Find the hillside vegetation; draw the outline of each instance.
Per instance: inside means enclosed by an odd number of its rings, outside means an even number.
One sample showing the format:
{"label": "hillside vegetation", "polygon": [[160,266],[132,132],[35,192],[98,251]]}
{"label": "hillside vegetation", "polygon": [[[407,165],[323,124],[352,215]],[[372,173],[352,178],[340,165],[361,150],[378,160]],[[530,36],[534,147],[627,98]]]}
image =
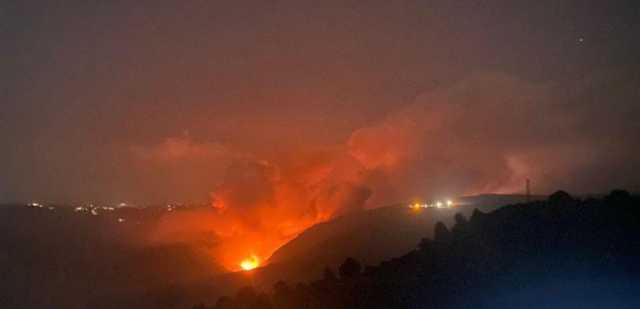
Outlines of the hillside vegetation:
{"label": "hillside vegetation", "polygon": [[637,199],[624,191],[615,191],[601,199],[577,200],[561,190],[545,201],[516,204],[487,213],[475,210],[468,219],[462,215],[456,215],[452,229],[441,223],[436,224],[432,238],[424,238],[415,249],[403,256],[386,261],[374,267],[364,267],[357,260],[349,258],[335,272],[328,267],[321,278],[307,284],[279,282],[270,291],[262,292],[251,287],[242,288],[235,296],[220,298],[216,304],[198,306],[194,308],[396,308],[495,308],[499,307],[590,308],[614,307],[619,308],[633,308],[640,305],[640,278],[640,210]]}

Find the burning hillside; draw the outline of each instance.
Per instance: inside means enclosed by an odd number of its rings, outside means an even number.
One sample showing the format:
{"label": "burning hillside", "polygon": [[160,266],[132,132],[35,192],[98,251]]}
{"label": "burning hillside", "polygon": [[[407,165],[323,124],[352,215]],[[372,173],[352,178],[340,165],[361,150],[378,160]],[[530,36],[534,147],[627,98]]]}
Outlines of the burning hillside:
{"label": "burning hillside", "polygon": [[[452,86],[418,96],[413,103],[399,110],[377,123],[354,129],[342,143],[320,145],[303,142],[274,144],[264,148],[242,142],[226,143],[201,142],[187,134],[152,147],[134,149],[140,163],[163,169],[173,179],[186,179],[186,183],[177,187],[202,186],[187,176],[210,170],[215,181],[210,182],[212,212],[187,214],[183,220],[169,219],[158,227],[154,240],[193,242],[229,270],[240,270],[243,259],[253,256],[265,262],[275,250],[312,225],[355,210],[370,208],[406,200],[419,200],[429,196],[458,196],[489,192],[514,192],[522,190],[525,178],[533,178],[536,192],[542,192],[569,172],[590,173],[599,149],[590,146],[579,133],[568,142],[553,132],[580,132],[583,122],[566,122],[564,116],[571,111],[562,106],[553,104],[553,89],[546,85],[537,85],[502,74],[474,74]],[[539,115],[544,110],[550,110],[554,116],[543,123],[534,121],[531,116]],[[494,118],[497,114],[504,115],[498,123]],[[587,186],[577,191],[590,191]],[[203,247],[201,239],[208,239]]]}

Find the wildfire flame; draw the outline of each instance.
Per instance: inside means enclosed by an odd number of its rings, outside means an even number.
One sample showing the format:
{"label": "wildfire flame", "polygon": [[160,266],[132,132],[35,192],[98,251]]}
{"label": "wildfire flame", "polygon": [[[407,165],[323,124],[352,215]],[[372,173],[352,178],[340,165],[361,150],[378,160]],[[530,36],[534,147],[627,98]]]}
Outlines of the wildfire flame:
{"label": "wildfire flame", "polygon": [[249,271],[258,267],[259,266],[259,262],[258,258],[254,255],[252,256],[247,258],[241,261],[240,266],[244,271]]}

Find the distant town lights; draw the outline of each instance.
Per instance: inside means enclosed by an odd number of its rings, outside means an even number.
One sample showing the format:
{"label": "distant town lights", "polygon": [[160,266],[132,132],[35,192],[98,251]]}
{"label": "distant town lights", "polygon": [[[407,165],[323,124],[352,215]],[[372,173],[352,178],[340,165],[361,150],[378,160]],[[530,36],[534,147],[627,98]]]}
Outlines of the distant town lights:
{"label": "distant town lights", "polygon": [[409,204],[408,207],[412,209],[429,208],[449,208],[454,206],[454,202],[452,200],[448,199],[443,202],[439,200],[437,200],[432,203],[423,203],[425,204],[415,203]]}

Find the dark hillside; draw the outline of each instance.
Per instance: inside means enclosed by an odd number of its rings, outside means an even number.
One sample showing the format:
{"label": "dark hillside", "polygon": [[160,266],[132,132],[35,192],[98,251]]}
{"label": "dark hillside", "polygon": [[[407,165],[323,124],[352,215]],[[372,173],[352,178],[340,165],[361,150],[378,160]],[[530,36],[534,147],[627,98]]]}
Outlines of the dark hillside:
{"label": "dark hillside", "polygon": [[[219,268],[206,256],[186,245],[147,245],[143,238],[161,216],[168,215],[165,210],[122,208],[95,215],[85,212],[76,212],[70,207],[38,208],[4,204],[0,209],[0,308],[134,308],[129,294],[148,295],[155,290],[164,290],[176,286],[185,286],[194,281],[199,281],[207,274],[221,272]],[[128,218],[125,222],[118,222],[119,217]],[[166,303],[167,296],[160,299]]]}
{"label": "dark hillside", "polygon": [[475,211],[468,219],[461,215],[455,217],[456,224],[450,229],[441,224],[436,225],[433,238],[425,238],[416,249],[401,257],[386,261],[375,267],[364,268],[355,260],[346,261],[336,272],[327,271],[322,279],[306,284],[291,285],[281,282],[275,285],[273,292],[262,294],[246,287],[233,297],[221,298],[215,308],[499,308],[530,308],[534,307],[553,308],[635,308],[640,304],[640,210],[638,198],[621,191],[614,191],[609,196],[599,199],[577,200],[562,192],[551,195],[547,201],[516,204],[487,213]]}
{"label": "dark hillside", "polygon": [[[492,211],[506,205],[524,202],[527,198],[522,195],[504,195],[493,194],[463,197],[456,199],[457,205],[452,208],[435,209],[431,208],[416,210],[408,208],[406,203],[356,213],[313,226],[276,251],[269,260],[270,265],[256,275],[257,282],[272,285],[278,278],[293,281],[306,281],[320,276],[325,266],[336,267],[347,257],[355,258],[365,265],[376,265],[383,261],[403,254],[415,248],[415,244],[425,237],[432,237],[435,224],[440,221],[450,227],[454,222],[454,214],[459,213],[469,217],[475,208],[487,212]],[[281,277],[274,279],[273,272]],[[535,199],[545,199],[536,195]]]}

